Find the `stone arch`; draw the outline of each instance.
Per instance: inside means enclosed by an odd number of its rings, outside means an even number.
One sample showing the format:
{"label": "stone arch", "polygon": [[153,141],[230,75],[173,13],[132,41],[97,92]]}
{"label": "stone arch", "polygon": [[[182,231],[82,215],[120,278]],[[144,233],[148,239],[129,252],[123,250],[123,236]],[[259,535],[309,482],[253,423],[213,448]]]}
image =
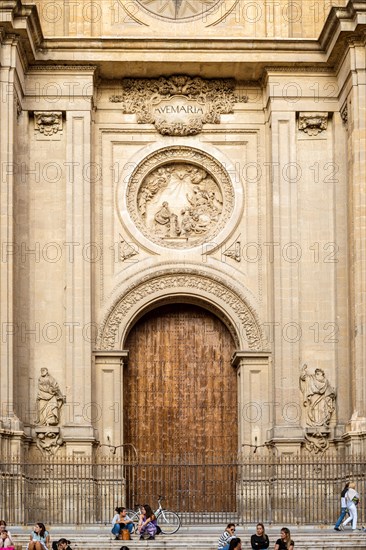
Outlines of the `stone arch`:
{"label": "stone arch", "polygon": [[233,337],[238,349],[248,349],[252,351],[262,351],[267,348],[263,334],[255,312],[236,288],[220,277],[208,275],[198,271],[180,269],[151,274],[130,285],[110,309],[106,315],[100,329],[97,345],[98,350],[112,351],[122,349],[127,335],[132,327],[140,317],[150,310],[165,303],[178,302],[187,302],[199,305],[215,313],[227,326]]}

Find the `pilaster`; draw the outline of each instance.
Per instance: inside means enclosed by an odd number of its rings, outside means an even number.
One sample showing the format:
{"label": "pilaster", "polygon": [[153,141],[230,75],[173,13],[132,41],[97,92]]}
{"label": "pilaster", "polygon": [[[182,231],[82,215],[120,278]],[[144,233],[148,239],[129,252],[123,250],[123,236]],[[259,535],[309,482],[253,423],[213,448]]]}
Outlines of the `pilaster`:
{"label": "pilaster", "polygon": [[123,368],[128,358],[128,351],[99,351],[94,353],[94,358],[93,383],[94,391],[93,402],[98,413],[95,425],[97,431],[99,444],[103,447],[103,454],[110,454],[110,452],[114,452],[123,445]]}
{"label": "pilaster", "polygon": [[3,429],[13,431],[15,436],[22,428],[21,424],[14,411],[15,393],[14,366],[14,339],[16,332],[16,324],[14,318],[14,304],[13,300],[14,290],[14,167],[15,163],[14,138],[16,119],[16,104],[14,83],[16,67],[18,38],[1,32],[0,37],[0,123],[1,127],[0,140],[0,162],[1,170],[0,193],[0,237],[2,249],[5,253],[0,264],[0,319],[2,335],[0,342],[0,408],[0,435]]}

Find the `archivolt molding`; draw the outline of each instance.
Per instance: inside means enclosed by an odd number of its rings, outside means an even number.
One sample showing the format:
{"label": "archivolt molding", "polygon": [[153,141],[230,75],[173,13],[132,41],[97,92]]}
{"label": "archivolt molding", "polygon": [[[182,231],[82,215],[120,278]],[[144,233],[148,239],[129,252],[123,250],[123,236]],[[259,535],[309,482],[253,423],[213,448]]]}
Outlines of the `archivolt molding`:
{"label": "archivolt molding", "polygon": [[237,290],[233,288],[219,277],[203,275],[193,270],[173,270],[155,273],[147,276],[130,286],[106,315],[101,327],[97,343],[97,350],[109,351],[120,348],[131,324],[141,311],[149,305],[167,298],[191,298],[193,303],[197,301],[206,301],[222,312],[222,318],[229,320],[231,325],[235,327],[237,344],[243,348],[246,344],[252,351],[261,351],[267,348],[256,314]]}

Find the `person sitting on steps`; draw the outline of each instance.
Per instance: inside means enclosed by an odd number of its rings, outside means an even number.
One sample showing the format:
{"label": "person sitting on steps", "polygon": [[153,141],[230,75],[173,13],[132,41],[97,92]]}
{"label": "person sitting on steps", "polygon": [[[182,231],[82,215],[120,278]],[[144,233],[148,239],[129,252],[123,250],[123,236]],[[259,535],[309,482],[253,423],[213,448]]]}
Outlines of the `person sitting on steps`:
{"label": "person sitting on steps", "polygon": [[157,532],[157,520],[150,506],[146,504],[141,507],[141,512],[139,520],[138,529],[140,536],[140,540],[144,540],[144,535],[147,534],[148,536],[148,540],[154,540]]}
{"label": "person sitting on steps", "polygon": [[127,511],[125,507],[118,507],[115,509],[116,513],[112,520],[112,534],[114,534],[117,541],[120,538],[121,531],[127,529],[131,535],[133,532],[134,524],[130,517],[127,515]]}

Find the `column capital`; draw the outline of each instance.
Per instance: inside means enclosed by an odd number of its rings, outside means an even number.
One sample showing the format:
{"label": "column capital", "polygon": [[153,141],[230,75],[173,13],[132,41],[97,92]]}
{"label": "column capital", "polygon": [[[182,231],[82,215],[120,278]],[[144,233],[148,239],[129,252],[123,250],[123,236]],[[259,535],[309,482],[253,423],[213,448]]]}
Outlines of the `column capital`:
{"label": "column capital", "polygon": [[234,352],[231,361],[231,365],[236,368],[240,366],[242,360],[258,360],[262,362],[264,360],[268,360],[272,353],[268,351],[242,351],[238,350]]}

